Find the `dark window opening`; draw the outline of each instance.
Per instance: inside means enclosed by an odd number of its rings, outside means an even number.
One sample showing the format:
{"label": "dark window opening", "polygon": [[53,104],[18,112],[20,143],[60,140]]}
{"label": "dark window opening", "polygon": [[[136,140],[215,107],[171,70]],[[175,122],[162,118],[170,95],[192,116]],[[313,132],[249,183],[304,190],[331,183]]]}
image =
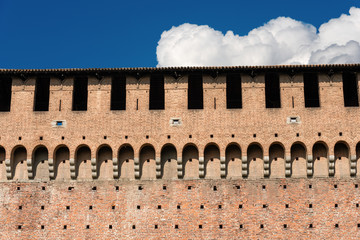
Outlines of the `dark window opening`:
{"label": "dark window opening", "polygon": [[0,76],[0,111],[3,112],[9,112],[10,110],[11,101],[11,97],[12,79],[9,77]]}
{"label": "dark window opening", "polygon": [[163,110],[164,108],[165,97],[164,92],[164,76],[162,75],[152,75],[150,79],[150,85],[149,104],[149,109],[152,110]]}
{"label": "dark window opening", "polygon": [[49,98],[50,82],[50,78],[44,77],[42,78],[40,78],[36,79],[35,92],[34,107],[34,111],[49,111]]}
{"label": "dark window opening", "polygon": [[318,77],[316,73],[304,73],[303,77],[304,81],[304,89],[305,103],[305,107],[320,107],[319,94],[319,88]]}
{"label": "dark window opening", "polygon": [[346,107],[359,106],[358,95],[358,86],[357,82],[356,75],[357,74],[349,72],[345,72],[342,74],[343,80],[343,86],[344,106]]}
{"label": "dark window opening", "polygon": [[240,74],[236,74],[232,73],[234,74],[228,74],[226,80],[226,94],[227,108],[230,109],[238,108],[242,108],[242,93],[241,78]]}
{"label": "dark window opening", "polygon": [[111,107],[110,105],[111,110],[125,110],[126,108],[126,79],[125,75],[118,75],[120,76],[115,76],[112,78],[111,95]]}
{"label": "dark window opening", "polygon": [[189,75],[188,80],[188,109],[203,109],[203,82],[202,75]]}
{"label": "dark window opening", "polygon": [[265,90],[266,104],[266,108],[279,108],[281,107],[280,96],[280,88],[279,75],[275,73],[267,73],[265,76]]}
{"label": "dark window opening", "polygon": [[88,89],[88,78],[86,77],[78,77],[74,79],[73,99],[73,103],[72,110],[75,111],[86,111],[87,109]]}

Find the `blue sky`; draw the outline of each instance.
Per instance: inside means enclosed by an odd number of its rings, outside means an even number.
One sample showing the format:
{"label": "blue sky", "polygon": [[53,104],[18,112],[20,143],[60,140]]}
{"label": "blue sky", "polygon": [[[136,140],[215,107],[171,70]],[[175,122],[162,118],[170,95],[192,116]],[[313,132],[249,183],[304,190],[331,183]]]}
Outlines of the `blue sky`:
{"label": "blue sky", "polygon": [[350,0],[307,1],[309,0],[295,1],[278,0],[268,1],[200,1],[192,0],[172,1],[168,0],[142,1],[91,1],[73,0],[51,1],[35,0],[31,1],[19,0],[0,0],[0,68],[62,68],[113,67],[153,67],[157,66],[156,50],[161,34],[173,26],[178,26],[184,23],[190,23],[198,25],[207,25],[225,34],[229,30],[241,36],[275,18],[284,16],[311,24],[317,28],[322,24],[332,18],[337,18],[343,13],[348,14],[351,6],[360,7],[360,1]]}

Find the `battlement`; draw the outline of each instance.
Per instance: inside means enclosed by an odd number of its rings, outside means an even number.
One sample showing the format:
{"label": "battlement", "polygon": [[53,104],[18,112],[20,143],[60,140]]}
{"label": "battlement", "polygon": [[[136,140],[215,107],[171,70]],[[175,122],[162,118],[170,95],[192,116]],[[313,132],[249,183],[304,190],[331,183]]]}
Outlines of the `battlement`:
{"label": "battlement", "polygon": [[358,132],[360,116],[358,89],[360,78],[360,64],[336,65],[229,67],[149,68],[93,69],[0,70],[0,180],[2,184],[0,214],[3,225],[0,235],[8,239],[89,238],[127,238],[140,239],[183,238],[227,239],[244,237],[249,238],[359,238],[360,221],[355,210],[359,207],[360,139]]}

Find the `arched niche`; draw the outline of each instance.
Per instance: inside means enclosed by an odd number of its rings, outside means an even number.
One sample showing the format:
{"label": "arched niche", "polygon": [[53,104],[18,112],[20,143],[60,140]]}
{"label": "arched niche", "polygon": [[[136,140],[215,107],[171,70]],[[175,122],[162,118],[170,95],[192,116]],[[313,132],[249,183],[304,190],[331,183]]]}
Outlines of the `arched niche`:
{"label": "arched niche", "polygon": [[69,180],[71,179],[70,168],[70,152],[68,147],[64,145],[63,145],[56,147],[54,154],[54,176],[55,180],[63,181],[64,180]]}
{"label": "arched niche", "polygon": [[182,153],[183,171],[183,178],[186,179],[195,179],[199,178],[199,154],[198,150],[196,146],[192,144],[187,144],[183,149]]}
{"label": "arched niche", "polygon": [[28,179],[27,166],[26,159],[27,161],[27,150],[22,146],[17,146],[13,149],[11,158],[12,168],[12,175],[14,180],[24,180]]}
{"label": "arched niche", "polygon": [[205,178],[210,179],[217,179],[221,178],[221,173],[220,156],[220,152],[218,146],[214,144],[209,144],[205,147],[204,151],[204,155],[205,173]]}
{"label": "arched niche", "polygon": [[269,149],[270,173],[270,178],[285,178],[285,152],[284,148],[281,144],[277,143],[272,143]]}
{"label": "arched niche", "polygon": [[124,145],[120,147],[118,156],[119,166],[119,177],[122,179],[133,179],[135,178],[134,165],[134,151],[132,146],[130,145]]}
{"label": "arched niche", "polygon": [[5,148],[1,146],[0,147],[0,180],[7,180],[6,171],[6,166],[5,161],[6,155]]}
{"label": "arched niche", "polygon": [[143,147],[142,147],[140,151],[140,178],[143,179],[156,179],[156,167],[155,154],[155,150],[153,146],[151,145],[147,145]]}
{"label": "arched niche", "polygon": [[335,167],[335,177],[339,178],[346,177],[350,177],[350,164],[349,157],[350,159],[349,152],[349,148],[347,143],[343,142],[337,142],[334,147]]}
{"label": "arched niche", "polygon": [[307,165],[306,154],[306,150],[303,144],[301,143],[294,143],[291,147],[291,177],[298,178],[303,177],[307,177]]}
{"label": "arched niche", "polygon": [[319,142],[315,143],[312,150],[313,154],[313,168],[314,166],[313,175],[315,177],[327,177],[329,176],[328,165],[328,148],[326,144],[322,142]]}
{"label": "arched niche", "polygon": [[96,160],[97,166],[97,178],[100,179],[113,179],[113,155],[111,147],[107,145],[104,145],[100,147],[97,152],[97,162]]}
{"label": "arched niche", "polygon": [[241,178],[242,174],[242,168],[241,151],[240,147],[237,144],[233,143],[228,145],[225,152],[226,162],[226,177],[229,178]]}
{"label": "arched niche", "polygon": [[248,170],[248,178],[255,179],[262,178],[264,177],[264,173],[263,154],[262,146],[256,143],[254,143],[250,145],[249,146],[247,150]]}
{"label": "arched niche", "polygon": [[89,147],[85,145],[82,146],[81,146],[76,150],[75,159],[76,172],[75,174],[77,179],[82,179],[80,180],[88,179],[86,180],[92,179],[91,162],[91,151]]}
{"label": "arched niche", "polygon": [[171,144],[170,144],[163,146],[163,147],[161,151],[161,178],[166,179],[176,179],[177,177],[177,152],[175,146]]}
{"label": "arched niche", "polygon": [[360,177],[360,141],[358,144],[357,142],[356,149],[356,167],[357,165],[356,177]]}
{"label": "arched niche", "polygon": [[36,179],[41,179],[48,180],[49,178],[49,173],[48,154],[48,149],[44,146],[37,146],[33,152],[32,158],[33,168],[33,178]]}

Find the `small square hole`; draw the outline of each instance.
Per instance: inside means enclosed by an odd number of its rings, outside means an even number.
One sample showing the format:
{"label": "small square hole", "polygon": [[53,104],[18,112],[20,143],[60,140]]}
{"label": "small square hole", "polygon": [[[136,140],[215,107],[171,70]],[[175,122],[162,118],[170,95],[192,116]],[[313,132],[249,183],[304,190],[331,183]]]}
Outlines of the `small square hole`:
{"label": "small square hole", "polygon": [[289,204],[285,204],[285,208],[289,208]]}
{"label": "small square hole", "polygon": [[18,229],[21,229],[23,227],[20,225],[18,225]]}
{"label": "small square hole", "polygon": [[190,186],[187,187],[189,191],[190,190],[193,188]]}
{"label": "small square hole", "polygon": [[233,134],[230,136],[233,138],[236,136]]}
{"label": "small square hole", "polygon": [[199,225],[199,229],[202,229],[202,225]]}
{"label": "small square hole", "polygon": [[222,205],[218,205],[218,209],[222,209]]}
{"label": "small square hole", "polygon": [[336,183],[334,186],[335,189],[338,187]]}
{"label": "small square hole", "polygon": [[19,206],[18,209],[21,210],[22,210],[22,206]]}
{"label": "small square hole", "polygon": [[17,187],[17,191],[20,191],[21,188],[19,187]]}
{"label": "small square hole", "polygon": [[263,229],[264,227],[264,225],[262,224],[260,224],[260,228]]}
{"label": "small square hole", "polygon": [[112,225],[109,225],[109,229],[112,229]]}
{"label": "small square hole", "polygon": [[44,210],[45,207],[43,206],[41,206],[41,210]]}
{"label": "small square hole", "polygon": [[142,186],[138,186],[138,190],[141,190],[139,191],[143,190],[143,187]]}
{"label": "small square hole", "polygon": [[175,225],[175,229],[178,229],[180,227],[177,225]]}
{"label": "small square hole", "polygon": [[66,138],[63,136],[60,138],[63,140]]}
{"label": "small square hole", "polygon": [[240,223],[240,229],[244,228],[243,227],[242,223],[241,225]]}
{"label": "small square hole", "polygon": [[40,140],[43,140],[43,138],[44,137],[40,136]]}
{"label": "small square hole", "polygon": [[67,229],[67,225],[65,225],[64,224],[63,229]]}
{"label": "small square hole", "polygon": [[170,139],[172,137],[169,135],[167,135],[167,138]]}
{"label": "small square hole", "polygon": [[239,191],[240,187],[239,185],[238,185],[236,185],[236,189],[238,189]]}
{"label": "small square hole", "polygon": [[321,136],[321,132],[318,132],[318,136],[320,137]]}
{"label": "small square hole", "polygon": [[112,208],[112,210],[115,210],[115,205],[113,205]]}
{"label": "small square hole", "polygon": [[309,187],[307,188],[312,189],[312,185],[311,184],[307,186]]}
{"label": "small square hole", "polygon": [[167,190],[167,188],[164,184],[163,189],[163,190]]}
{"label": "small square hole", "polygon": [[128,139],[128,136],[126,134],[125,139]]}
{"label": "small square hole", "polygon": [[85,136],[82,136],[82,139],[85,140]]}
{"label": "small square hole", "polygon": [[283,227],[286,228],[287,228],[287,224],[284,224]]}
{"label": "small square hole", "polygon": [[312,208],[314,206],[311,204],[309,204],[309,208]]}
{"label": "small square hole", "polygon": [[342,136],[343,135],[342,132],[339,132],[339,136]]}
{"label": "small square hole", "polygon": [[159,205],[158,204],[157,209],[161,209],[161,205]]}
{"label": "small square hole", "polygon": [[18,140],[22,140],[22,137],[18,137]]}
{"label": "small square hole", "polygon": [[217,191],[217,187],[215,186],[213,186],[213,191]]}
{"label": "small square hole", "polygon": [[104,136],[105,141],[107,138],[107,136]]}
{"label": "small square hole", "polygon": [[90,225],[86,225],[86,229],[90,229]]}
{"label": "small square hole", "polygon": [[219,225],[219,229],[223,229],[223,225]]}
{"label": "small square hole", "polygon": [[262,189],[265,190],[266,188],[266,186],[264,185],[262,185]]}
{"label": "small square hole", "polygon": [[359,203],[356,203],[356,207],[359,208]]}
{"label": "small square hole", "polygon": [[41,225],[41,229],[44,229],[46,227],[43,225]]}
{"label": "small square hole", "polygon": [[157,229],[158,229],[158,225],[154,225],[154,228]]}
{"label": "small square hole", "polygon": [[149,135],[146,135],[146,139],[149,139]]}
{"label": "small square hole", "polygon": [[263,204],[263,208],[266,208],[269,207],[265,204]]}
{"label": "small square hole", "polygon": [[94,207],[90,205],[89,208],[89,210],[92,210],[93,208]]}
{"label": "small square hole", "polygon": [[299,133],[296,133],[296,137],[299,137]]}
{"label": "small square hole", "polygon": [[181,209],[181,206],[179,205],[177,205],[177,209]]}
{"label": "small square hole", "polygon": [[136,226],[134,225],[132,225],[132,229],[136,229]]}
{"label": "small square hole", "polygon": [[68,187],[68,191],[72,191],[74,188],[75,187]]}
{"label": "small square hole", "polygon": [[335,208],[338,208],[338,204],[335,204]]}
{"label": "small square hole", "polygon": [[200,209],[204,209],[204,205],[200,205]]}
{"label": "small square hole", "polygon": [[70,206],[66,206],[66,210],[70,210]]}
{"label": "small square hole", "polygon": [[115,190],[118,191],[119,191],[119,186],[115,186]]}
{"label": "small square hole", "polygon": [[283,185],[283,189],[286,189],[287,187],[287,185]]}
{"label": "small square hole", "polygon": [[354,187],[357,188],[358,188],[358,184],[355,184]]}
{"label": "small square hole", "polygon": [[46,189],[46,187],[44,186],[42,186],[42,190],[45,191]]}
{"label": "small square hole", "polygon": [[239,206],[239,209],[242,209],[243,207],[243,205],[241,203]]}
{"label": "small square hole", "polygon": [[253,134],[253,137],[256,138],[256,134]]}
{"label": "small square hole", "polygon": [[309,228],[313,228],[313,224],[309,224]]}
{"label": "small square hole", "polygon": [[338,228],[339,226],[339,224],[335,224],[335,228]]}
{"label": "small square hole", "polygon": [[192,135],[189,135],[189,138],[192,138]]}
{"label": "small square hole", "polygon": [[211,133],[210,138],[213,138],[213,135]]}
{"label": "small square hole", "polygon": [[94,185],[92,188],[92,191],[96,191],[97,189],[96,185],[95,187]]}
{"label": "small square hole", "polygon": [[141,208],[141,206],[139,205],[137,205],[137,209],[140,210]]}
{"label": "small square hole", "polygon": [[276,133],[273,135],[276,137],[278,137],[278,134]]}

